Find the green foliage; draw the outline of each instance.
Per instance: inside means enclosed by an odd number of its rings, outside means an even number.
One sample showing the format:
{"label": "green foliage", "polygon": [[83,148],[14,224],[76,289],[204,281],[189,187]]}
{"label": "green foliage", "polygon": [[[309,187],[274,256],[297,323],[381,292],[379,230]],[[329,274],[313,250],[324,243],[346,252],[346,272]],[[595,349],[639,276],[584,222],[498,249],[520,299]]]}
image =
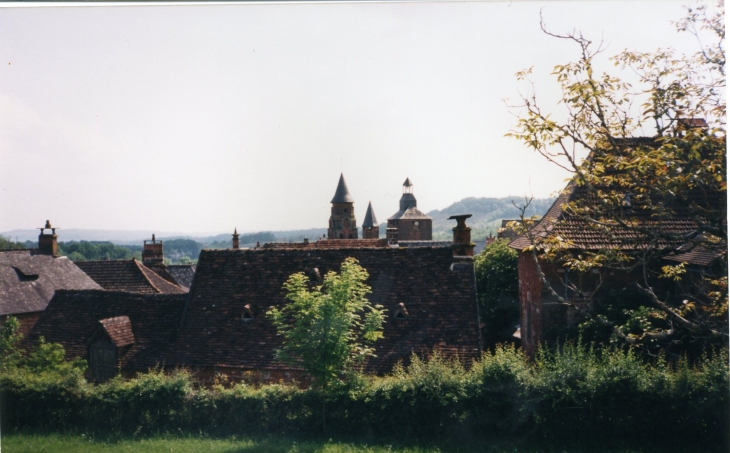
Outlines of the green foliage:
{"label": "green foliage", "polygon": [[118,246],[108,242],[71,241],[69,242],[58,242],[58,253],[62,256],[67,256],[70,260],[75,261],[104,260],[104,259],[117,260],[123,260],[132,259],[133,253],[142,248],[138,246]]}
{"label": "green foliage", "polygon": [[13,241],[9,238],[0,235],[0,250],[13,250],[29,248],[33,248],[34,244],[29,241],[27,241],[24,243]]}
{"label": "green foliage", "polygon": [[165,259],[170,259],[170,263],[190,264],[193,261],[197,261],[202,245],[202,244],[190,239],[167,239],[163,241]]}
{"label": "green foliage", "polygon": [[[524,211],[522,230],[532,242],[526,250],[539,253],[542,259],[570,270],[575,279],[567,281],[570,292],[582,299],[595,299],[594,284],[582,285],[589,272],[603,282],[615,274],[631,275],[631,286],[639,289],[644,302],[626,310],[624,323],[594,316],[596,322],[612,326],[614,337],[633,347],[653,348],[704,345],[707,349],[728,343],[727,247],[727,168],[724,30],[724,2],[711,12],[705,5],[687,9],[686,16],[675,24],[679,32],[688,32],[702,47],[693,55],[677,55],[673,49],[660,49],[654,52],[625,51],[610,59],[622,73],[599,73],[595,70],[601,50],[582,34],[550,35],[579,45],[579,60],[552,68],[563,97],[555,111],[543,112],[534,91],[524,95],[520,106],[523,110],[515,128],[509,134],[550,161],[571,173],[573,186],[590,197],[577,196],[563,204],[564,214],[574,226],[580,225],[607,246],[600,250],[586,250],[562,237],[560,225],[532,234],[529,228],[535,224]],[[671,266],[663,258],[675,253],[677,243],[717,256],[717,262],[690,275],[683,265]],[[696,227],[668,228],[678,218],[693,219]],[[559,294],[563,288],[557,284],[553,296],[561,304],[572,304]],[[687,120],[707,120],[708,128],[688,126]],[[531,69],[518,73],[518,79],[528,81]],[[650,141],[630,140],[638,135],[651,135]],[[660,292],[658,288],[673,283],[677,286]]]}
{"label": "green foliage", "polygon": [[38,343],[37,347],[23,360],[22,365],[35,373],[46,372],[64,373],[74,369],[83,373],[87,367],[86,361],[82,359],[78,358],[70,362],[65,360],[65,350],[61,344],[55,343],[47,343],[42,335]]}
{"label": "green foliage", "polygon": [[483,340],[486,347],[493,347],[496,343],[509,340],[514,331],[514,327],[519,321],[517,252],[508,247],[509,239],[499,239],[486,247],[474,260],[480,317],[485,326],[483,330]]}
{"label": "green foliage", "polygon": [[368,274],[354,258],[347,258],[342,264],[340,274],[329,272],[324,276],[322,285],[311,287],[310,280],[303,272],[291,276],[284,285],[289,302],[280,308],[273,308],[266,314],[284,339],[282,347],[276,351],[276,357],[286,363],[303,367],[315,380],[315,385],[324,388],[348,374],[368,357],[374,356],[374,349],[368,345],[382,338],[383,311],[381,305],[372,305],[366,298],[371,288],[365,284]]}
{"label": "green foliage", "polygon": [[20,331],[20,324],[17,318],[13,316],[8,316],[0,329],[0,372],[4,372],[17,366],[21,358],[22,352],[18,347],[18,344],[22,338]]}
{"label": "green foliage", "polygon": [[0,374],[0,402],[4,429],[77,431],[90,434],[141,435],[167,434],[246,435],[266,433],[318,433],[322,427],[322,402],[329,404],[329,428],[332,435],[371,436],[461,442],[465,438],[500,442],[506,439],[527,439],[547,445],[583,444],[586,452],[607,447],[650,446],[660,451],[668,447],[697,451],[727,451],[730,416],[730,374],[726,349],[705,356],[693,363],[683,359],[671,364],[660,358],[647,363],[633,352],[607,347],[600,352],[568,342],[555,350],[542,350],[532,362],[515,346],[499,346],[468,368],[434,354],[427,360],[414,357],[407,366],[398,366],[390,376],[378,377],[357,375],[326,388],[299,389],[293,386],[267,385],[258,388],[242,384],[204,388],[194,386],[189,373],[177,372],[167,375],[155,370],[127,381],[120,378],[96,386],[85,382],[80,371],[39,373],[21,368]]}

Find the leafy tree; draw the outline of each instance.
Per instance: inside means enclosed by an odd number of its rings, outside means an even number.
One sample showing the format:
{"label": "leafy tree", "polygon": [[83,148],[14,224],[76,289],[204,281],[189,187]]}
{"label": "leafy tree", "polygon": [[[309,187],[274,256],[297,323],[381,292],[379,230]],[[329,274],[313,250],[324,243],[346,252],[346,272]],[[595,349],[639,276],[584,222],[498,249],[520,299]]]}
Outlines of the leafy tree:
{"label": "leafy tree", "polygon": [[5,371],[16,366],[21,358],[22,352],[17,346],[22,337],[20,330],[20,324],[17,318],[13,316],[8,316],[0,329],[0,371]]}
{"label": "leafy tree", "polygon": [[363,363],[366,358],[374,356],[374,350],[370,345],[382,337],[382,326],[384,322],[384,311],[380,305],[373,305],[366,299],[371,289],[364,283],[369,275],[354,258],[347,258],[341,266],[340,273],[328,272],[320,285],[311,286],[310,278],[303,273],[292,274],[284,285],[289,303],[279,308],[271,308],[267,315],[283,338],[283,344],[276,352],[276,358],[286,363],[304,368],[315,379],[314,385],[324,390]]}
{"label": "leafy tree", "polygon": [[0,250],[6,250],[19,249],[30,248],[24,243],[13,241],[9,238],[0,235]]}
{"label": "leafy tree", "polygon": [[483,339],[486,346],[492,346],[498,342],[510,339],[514,329],[514,325],[518,323],[519,312],[518,299],[518,287],[517,252],[508,246],[509,240],[505,239],[498,239],[483,250],[475,259],[474,263],[481,321],[485,324],[483,332]]}
{"label": "leafy tree", "polygon": [[[576,62],[555,66],[553,72],[562,91],[561,110],[544,112],[532,87],[522,98],[517,126],[508,134],[572,174],[572,186],[592,196],[575,198],[563,206],[564,219],[603,237],[611,245],[602,250],[582,250],[559,235],[560,225],[551,230],[533,229],[537,220],[523,215],[523,224],[516,227],[531,240],[530,250],[544,284],[559,303],[570,304],[546,279],[537,258],[568,268],[572,275],[584,276],[596,271],[600,277],[599,289],[606,273],[619,271],[638,276],[632,287],[641,297],[641,303],[625,309],[611,320],[607,310],[594,310],[591,322],[609,327],[615,341],[658,348],[674,344],[726,343],[728,333],[726,168],[726,106],[725,101],[724,2],[720,1],[714,13],[703,6],[688,8],[685,17],[675,24],[679,32],[689,32],[701,45],[695,55],[678,55],[671,48],[646,53],[627,50],[609,60],[625,74],[621,77],[597,71],[597,57],[602,50],[580,33],[562,35],[543,30],[551,36],[576,43],[581,55]],[[720,257],[718,266],[689,276],[685,264],[671,265],[661,259],[674,252],[679,241]],[[664,221],[673,218],[680,211],[697,226],[691,231],[674,232],[662,227]],[[665,296],[656,290],[662,279],[678,281],[676,293]],[[568,282],[570,289],[586,294],[577,282]],[[530,70],[518,73],[518,79],[529,82]],[[635,140],[649,130],[652,140]],[[701,128],[696,119],[706,119],[709,128]],[[598,291],[594,289],[589,297],[595,303]],[[587,151],[590,158],[580,159],[582,151]],[[638,215],[626,215],[628,208]]]}
{"label": "leafy tree", "polygon": [[40,336],[38,346],[28,355],[23,364],[32,371],[37,372],[59,372],[61,373],[76,369],[82,371],[86,369],[87,365],[85,360],[77,358],[71,362],[65,361],[65,350],[61,344],[57,343],[47,343],[44,337]]}

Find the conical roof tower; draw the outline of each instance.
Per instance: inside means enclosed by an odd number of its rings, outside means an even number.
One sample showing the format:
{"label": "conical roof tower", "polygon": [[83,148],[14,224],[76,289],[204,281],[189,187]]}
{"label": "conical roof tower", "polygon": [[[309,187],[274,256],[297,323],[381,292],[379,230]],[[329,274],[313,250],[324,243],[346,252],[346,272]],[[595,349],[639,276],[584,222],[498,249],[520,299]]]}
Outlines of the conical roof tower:
{"label": "conical roof tower", "polygon": [[358,239],[358,230],[354,213],[354,200],[350,194],[343,175],[341,173],[335,195],[331,201],[332,205],[328,231],[328,239]]}
{"label": "conical roof tower", "polygon": [[370,201],[368,206],[362,226],[363,230],[363,239],[379,239],[379,226]]}
{"label": "conical roof tower", "polygon": [[331,203],[354,203],[354,200],[350,194],[346,183],[343,174],[341,174],[336,191]]}

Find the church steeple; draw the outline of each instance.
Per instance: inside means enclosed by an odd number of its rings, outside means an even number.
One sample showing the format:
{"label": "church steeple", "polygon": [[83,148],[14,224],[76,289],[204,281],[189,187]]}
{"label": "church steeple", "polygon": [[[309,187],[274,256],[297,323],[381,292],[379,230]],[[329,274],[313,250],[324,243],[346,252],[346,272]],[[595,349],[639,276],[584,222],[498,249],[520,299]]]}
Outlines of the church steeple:
{"label": "church steeple", "polygon": [[371,202],[369,203],[362,226],[363,230],[363,239],[379,239],[379,226],[374,213]]}
{"label": "church steeple", "polygon": [[343,174],[341,173],[336,192],[330,203],[354,203],[354,199],[350,195],[346,182],[345,182]]}
{"label": "church steeple", "polygon": [[358,230],[354,213],[354,200],[350,194],[343,175],[341,174],[335,194],[331,201],[332,205],[328,231],[328,239],[358,239]]}

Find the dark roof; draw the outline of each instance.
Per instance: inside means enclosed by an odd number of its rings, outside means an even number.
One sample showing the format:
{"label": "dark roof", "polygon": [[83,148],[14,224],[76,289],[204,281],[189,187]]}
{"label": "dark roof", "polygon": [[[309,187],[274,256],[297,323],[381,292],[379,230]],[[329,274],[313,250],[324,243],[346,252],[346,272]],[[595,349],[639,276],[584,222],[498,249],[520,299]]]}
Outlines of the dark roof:
{"label": "dark roof", "polygon": [[118,316],[101,320],[100,319],[99,323],[104,331],[112,341],[117,348],[134,344],[135,341],[130,320],[128,316]]}
{"label": "dark roof", "polygon": [[195,273],[196,265],[169,265],[164,267],[168,274],[170,274],[176,283],[181,287],[189,289],[192,284],[193,278]]}
{"label": "dark roof", "polygon": [[344,178],[343,174],[341,174],[336,191],[335,195],[331,201],[331,203],[354,203],[354,199],[352,198],[350,194]]}
{"label": "dark roof", "polygon": [[144,265],[136,260],[126,260],[79,261],[75,264],[105,289],[113,291],[123,291],[148,294],[156,294],[160,293],[169,294],[184,293],[186,290],[166,280]]}
{"label": "dark roof", "polygon": [[362,225],[364,227],[373,227],[378,225],[378,223],[373,210],[371,202],[369,202],[367,210]]}
{"label": "dark roof", "polygon": [[408,177],[407,178],[403,184],[403,186],[408,187],[412,187],[413,185]]}
{"label": "dark roof", "polygon": [[280,242],[266,243],[261,247],[264,249],[338,249],[361,248],[385,248],[389,247],[387,239],[338,239],[334,240],[326,239],[322,239],[315,242],[300,242],[294,243]]}
{"label": "dark roof", "polygon": [[57,289],[101,289],[101,287],[90,278],[70,260],[65,257],[55,257],[41,253],[36,250],[24,250],[20,251],[0,251],[0,315],[15,314],[43,311]]}
{"label": "dark roof", "polygon": [[[67,358],[87,358],[88,342],[101,325],[109,332],[110,337],[119,341],[120,345],[129,344],[129,335],[133,333],[133,346],[122,357],[121,366],[126,369],[144,370],[157,365],[163,365],[169,348],[177,334],[183,309],[188,299],[188,294],[145,294],[94,290],[96,291],[58,291],[20,346],[31,349],[37,343],[40,336],[44,336],[47,342],[59,343],[64,346]],[[125,327],[124,317],[129,320],[129,328]]]}
{"label": "dark roof", "polygon": [[[388,371],[400,360],[407,362],[412,353],[427,354],[438,348],[446,357],[459,357],[467,362],[480,356],[480,342],[473,262],[456,264],[450,247],[407,248],[403,247],[324,248],[310,247],[242,250],[203,250],[198,261],[195,281],[190,293],[191,301],[183,322],[183,328],[171,354],[166,357],[166,364],[173,366],[206,367],[216,366],[252,369],[281,369],[292,368],[274,360],[273,353],[281,341],[265,313],[271,307],[287,303],[282,286],[289,276],[297,272],[305,272],[315,283],[329,271],[337,271],[346,257],[355,257],[370,274],[367,284],[372,287],[371,302],[384,305],[387,316],[383,339],[375,343],[377,358],[370,361],[366,369],[378,372]],[[400,303],[404,304],[409,314],[405,319],[393,319]],[[242,320],[246,304],[250,306],[255,318]]]}

